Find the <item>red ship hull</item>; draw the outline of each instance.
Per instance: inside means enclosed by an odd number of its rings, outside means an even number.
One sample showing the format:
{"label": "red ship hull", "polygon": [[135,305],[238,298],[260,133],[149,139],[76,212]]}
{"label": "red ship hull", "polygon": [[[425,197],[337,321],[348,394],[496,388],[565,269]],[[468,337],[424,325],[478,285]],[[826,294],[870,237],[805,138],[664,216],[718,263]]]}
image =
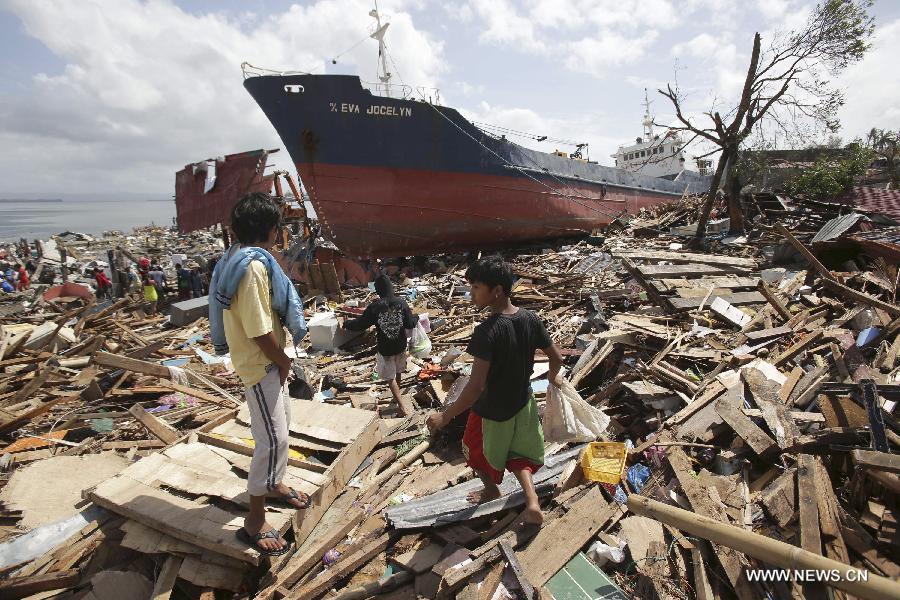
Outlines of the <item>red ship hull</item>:
{"label": "red ship hull", "polygon": [[404,256],[499,246],[520,242],[582,235],[608,224],[621,213],[635,213],[642,208],[673,201],[673,194],[611,186],[602,188],[592,183],[549,181],[545,184],[518,176],[503,176],[437,171],[298,162],[297,167],[323,228],[323,233],[348,255],[358,258]]}

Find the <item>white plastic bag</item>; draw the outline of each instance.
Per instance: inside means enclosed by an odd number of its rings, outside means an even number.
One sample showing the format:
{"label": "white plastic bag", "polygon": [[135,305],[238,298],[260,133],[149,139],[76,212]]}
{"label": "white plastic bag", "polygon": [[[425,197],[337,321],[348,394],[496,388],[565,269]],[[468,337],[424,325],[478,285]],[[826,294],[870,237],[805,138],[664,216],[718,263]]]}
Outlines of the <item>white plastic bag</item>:
{"label": "white plastic bag", "polygon": [[432,344],[421,322],[418,322],[413,330],[409,343],[409,353],[413,356],[419,358],[424,358],[429,357],[432,349]]}
{"label": "white plastic bag", "polygon": [[561,389],[550,383],[542,422],[545,442],[588,442],[596,440],[605,434],[611,419],[601,410],[585,402],[568,380],[564,380]]}
{"label": "white plastic bag", "polygon": [[623,562],[625,558],[624,550],[626,546],[626,542],[617,538],[612,538],[618,541],[618,546],[610,546],[599,540],[595,541],[590,547],[588,551],[588,555],[598,567],[603,567],[607,562],[611,561],[618,564]]}

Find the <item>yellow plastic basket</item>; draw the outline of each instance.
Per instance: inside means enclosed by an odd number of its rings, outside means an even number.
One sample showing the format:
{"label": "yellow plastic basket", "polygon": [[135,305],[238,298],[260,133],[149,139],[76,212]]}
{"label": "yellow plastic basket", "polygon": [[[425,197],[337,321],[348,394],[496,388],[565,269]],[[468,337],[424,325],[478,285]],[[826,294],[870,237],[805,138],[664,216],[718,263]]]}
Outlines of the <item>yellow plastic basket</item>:
{"label": "yellow plastic basket", "polygon": [[627,449],[625,443],[615,442],[591,442],[582,452],[580,461],[584,475],[587,480],[617,485],[621,479],[627,455]]}

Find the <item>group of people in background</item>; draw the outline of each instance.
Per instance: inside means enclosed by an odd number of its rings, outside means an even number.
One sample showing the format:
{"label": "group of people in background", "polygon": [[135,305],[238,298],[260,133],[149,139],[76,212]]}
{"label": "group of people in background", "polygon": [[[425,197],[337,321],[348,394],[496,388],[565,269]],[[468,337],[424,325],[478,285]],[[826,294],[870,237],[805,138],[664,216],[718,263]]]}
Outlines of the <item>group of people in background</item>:
{"label": "group of people in background", "polygon": [[0,275],[0,290],[5,293],[12,293],[16,291],[22,291],[30,288],[30,274],[34,271],[33,267],[30,272],[23,263],[18,265],[7,265]]}
{"label": "group of people in background", "polygon": [[[164,271],[157,261],[143,258],[139,261],[139,270],[144,299],[148,304],[149,314],[156,314],[160,300],[164,299],[169,291],[168,280]],[[209,280],[207,275],[196,261],[188,261],[185,265],[181,263],[175,263],[177,296],[179,301],[201,297],[208,294]]]}

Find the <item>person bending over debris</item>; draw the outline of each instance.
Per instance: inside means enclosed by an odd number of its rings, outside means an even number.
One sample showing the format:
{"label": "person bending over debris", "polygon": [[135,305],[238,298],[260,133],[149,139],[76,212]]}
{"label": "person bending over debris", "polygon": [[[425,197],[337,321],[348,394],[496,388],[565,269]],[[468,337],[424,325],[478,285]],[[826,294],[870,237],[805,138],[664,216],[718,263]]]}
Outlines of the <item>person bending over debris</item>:
{"label": "person bending over debris", "polygon": [[94,267],[94,274],[93,272],[97,288],[97,297],[99,298],[112,299],[112,283],[101,268]]}
{"label": "person bending over debris", "polygon": [[285,352],[285,326],[290,330],[295,346],[306,334],[302,302],[292,284],[268,250],[274,244],[281,216],[277,204],[267,194],[253,193],[236,202],[231,215],[231,226],[237,242],[228,249],[213,273],[209,305],[210,335],[217,354],[230,353],[235,370],[245,386],[245,398],[249,409],[254,450],[248,475],[250,510],[237,534],[238,539],[267,555],[281,555],[288,551],[289,545],[265,519],[266,497],[273,498],[299,509],[309,507],[309,497],[290,488],[283,483],[288,458],[289,442],[290,402],[283,389],[291,369],[291,360]]}
{"label": "person bending over debris", "polygon": [[343,328],[352,331],[362,331],[373,325],[376,326],[377,341],[376,372],[379,379],[389,381],[389,386],[395,402],[400,405],[401,392],[399,384],[403,374],[407,368],[407,343],[406,330],[415,327],[417,320],[405,301],[394,294],[392,283],[387,275],[382,274],[375,279],[374,286],[380,298],[368,306],[360,317],[345,322]]}
{"label": "person bending over debris", "polygon": [[467,270],[466,277],[471,286],[471,297],[478,310],[489,307],[491,315],[476,327],[466,351],[475,358],[469,381],[457,400],[442,411],[428,416],[427,426],[433,432],[446,426],[454,418],[471,407],[463,439],[463,450],[469,464],[483,482],[484,490],[469,495],[469,500],[479,504],[498,498],[504,469],[511,471],[519,481],[526,497],[526,509],[523,515],[526,523],[540,525],[543,519],[532,476],[544,463],[544,439],[538,408],[530,386],[535,350],[540,348],[549,358],[549,379],[556,384],[561,384],[559,372],[562,364],[562,357],[558,347],[552,342],[541,319],[530,311],[515,306],[509,301],[513,278],[510,266],[499,257],[482,258]]}

